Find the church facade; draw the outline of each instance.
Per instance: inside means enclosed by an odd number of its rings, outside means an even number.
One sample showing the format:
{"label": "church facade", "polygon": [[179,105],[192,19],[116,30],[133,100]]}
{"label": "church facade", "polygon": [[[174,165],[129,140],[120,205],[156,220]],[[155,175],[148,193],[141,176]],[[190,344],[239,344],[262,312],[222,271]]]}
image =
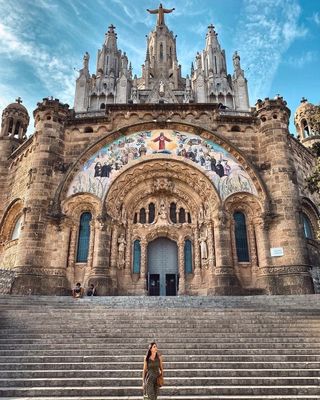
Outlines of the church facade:
{"label": "church facade", "polygon": [[94,282],[100,295],[205,295],[298,294],[319,292],[320,246],[317,236],[319,213],[319,199],[307,190],[305,180],[317,160],[309,147],[320,138],[311,121],[315,107],[304,101],[296,112],[297,140],[288,131],[290,111],[282,97],[257,101],[255,107],[250,107],[246,80],[237,52],[233,56],[233,75],[227,73],[226,56],[212,24],[208,28],[203,51],[196,54],[190,74],[183,78],[178,61],[176,38],[164,21],[174,9],[164,9],[161,4],[157,10],[147,10],[158,18],[155,27],[147,38],[147,47],[141,77],[134,76],[127,55],[118,49],[115,28],[112,24],[98,53],[96,74],[89,73],[89,53],[85,54],[76,84],[74,109],[54,98],[43,99],[34,111],[35,129],[33,136],[25,137],[30,117],[19,99],[3,111],[0,142],[0,221],[0,291],[17,294],[68,294],[77,281],[86,287]]}

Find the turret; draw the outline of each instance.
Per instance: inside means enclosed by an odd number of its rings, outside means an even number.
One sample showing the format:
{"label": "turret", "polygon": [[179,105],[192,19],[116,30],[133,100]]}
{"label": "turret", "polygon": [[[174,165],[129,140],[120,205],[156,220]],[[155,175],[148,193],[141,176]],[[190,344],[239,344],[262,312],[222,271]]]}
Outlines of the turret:
{"label": "turret", "polygon": [[28,113],[27,109],[21,104],[22,101],[19,96],[15,103],[12,103],[5,108],[2,114],[2,120],[0,138],[5,138],[16,139],[20,143],[26,139],[26,134],[30,119]]}
{"label": "turret", "polygon": [[18,97],[15,103],[8,105],[4,110],[2,114],[2,118],[0,140],[0,214],[3,210],[3,206],[6,202],[6,198],[8,194],[8,177],[10,172],[9,167],[12,160],[9,159],[10,155],[27,139],[26,134],[29,122],[29,117],[27,109],[21,104],[22,100]]}
{"label": "turret", "polygon": [[310,103],[304,98],[302,98],[301,102],[295,113],[294,120],[295,125],[298,139],[308,148],[312,148],[314,144],[320,142],[320,106],[316,106]]}

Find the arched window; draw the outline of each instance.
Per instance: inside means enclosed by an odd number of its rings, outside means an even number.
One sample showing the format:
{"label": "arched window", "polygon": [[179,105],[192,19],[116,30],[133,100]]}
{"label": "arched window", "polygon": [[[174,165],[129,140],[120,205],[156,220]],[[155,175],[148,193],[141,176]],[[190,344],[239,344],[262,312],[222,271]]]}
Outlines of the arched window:
{"label": "arched window", "polygon": [[87,262],[89,249],[90,233],[90,222],[92,218],[92,216],[90,212],[85,212],[81,215],[80,220],[78,243],[76,262]]}
{"label": "arched window", "polygon": [[141,247],[139,239],[134,241],[133,252],[133,273],[139,274],[140,273],[141,257]]}
{"label": "arched window", "polygon": [[184,250],[184,257],[185,273],[187,274],[192,273],[192,244],[190,240],[188,238],[186,241],[185,239]]}
{"label": "arched window", "polygon": [[233,216],[234,217],[235,225],[235,234],[236,248],[238,260],[240,262],[249,262],[249,254],[246,223],[245,215],[241,212],[235,212]]}
{"label": "arched window", "polygon": [[139,222],[145,224],[146,222],[146,213],[145,208],[141,208],[140,211],[140,215]]}
{"label": "arched window", "polygon": [[8,133],[12,133],[13,127],[13,118],[10,118],[9,121]]}
{"label": "arched window", "polygon": [[188,214],[188,223],[192,223],[191,216],[192,215],[188,212],[187,216]]}
{"label": "arched window", "polygon": [[155,207],[154,203],[150,203],[148,207],[149,211],[149,223],[153,223],[155,218]]}
{"label": "arched window", "polygon": [[176,205],[175,203],[171,203],[170,206],[170,220],[174,223],[178,222],[177,221],[176,212]]}
{"label": "arched window", "polygon": [[179,213],[179,223],[185,223],[186,221],[186,214],[184,208],[180,208]]}
{"label": "arched window", "polygon": [[20,125],[21,125],[20,121],[17,121],[15,128],[15,130],[14,135],[17,136],[19,135]]}
{"label": "arched window", "polygon": [[22,221],[22,215],[20,215],[16,221],[15,224],[13,231],[12,230],[11,240],[15,240],[19,238],[20,236]]}
{"label": "arched window", "polygon": [[302,120],[303,129],[304,131],[305,137],[310,135],[310,132],[308,124],[306,120]]}
{"label": "arched window", "polygon": [[160,47],[160,60],[163,60],[163,45],[161,42]]}
{"label": "arched window", "polygon": [[137,217],[137,213],[134,214],[134,219],[133,223],[136,224],[138,219]]}
{"label": "arched window", "polygon": [[302,213],[302,217],[304,230],[304,234],[305,238],[309,239],[313,239],[314,237],[312,225],[309,218],[308,217],[305,213]]}
{"label": "arched window", "polygon": [[84,132],[85,133],[93,133],[93,128],[91,127],[85,127]]}
{"label": "arched window", "polygon": [[106,108],[104,103],[101,103],[100,105],[100,109],[105,109]]}

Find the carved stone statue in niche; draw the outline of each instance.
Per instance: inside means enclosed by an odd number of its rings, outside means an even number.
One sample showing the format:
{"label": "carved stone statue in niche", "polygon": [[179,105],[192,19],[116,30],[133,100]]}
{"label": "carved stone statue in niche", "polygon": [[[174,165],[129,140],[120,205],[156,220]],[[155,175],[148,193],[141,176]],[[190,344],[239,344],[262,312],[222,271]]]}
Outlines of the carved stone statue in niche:
{"label": "carved stone statue in niche", "polygon": [[125,251],[126,241],[123,233],[119,236],[118,241],[118,268],[121,269],[124,267],[125,261]]}
{"label": "carved stone statue in niche", "polygon": [[158,218],[158,223],[162,224],[166,224],[168,220],[168,217],[167,208],[166,204],[164,200],[161,200],[159,205]]}
{"label": "carved stone statue in niche", "polygon": [[123,204],[121,208],[121,221],[123,225],[126,225],[127,221],[127,215],[126,210],[124,204]]}
{"label": "carved stone statue in niche", "polygon": [[202,231],[199,240],[200,245],[200,249],[201,263],[202,266],[206,264],[207,263],[208,255],[207,240],[207,236],[205,231]]}
{"label": "carved stone statue in niche", "polygon": [[162,95],[164,94],[164,82],[161,80],[159,84],[159,94]]}
{"label": "carved stone statue in niche", "polygon": [[204,208],[202,203],[199,209],[198,217],[199,225],[203,225],[202,224],[204,221]]}

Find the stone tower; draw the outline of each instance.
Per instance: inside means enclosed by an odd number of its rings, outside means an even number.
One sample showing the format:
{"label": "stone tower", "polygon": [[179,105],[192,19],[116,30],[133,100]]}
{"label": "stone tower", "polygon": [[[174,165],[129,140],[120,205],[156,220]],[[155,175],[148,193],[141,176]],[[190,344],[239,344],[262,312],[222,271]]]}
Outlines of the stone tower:
{"label": "stone tower", "polygon": [[[268,287],[276,287],[280,294],[286,285],[288,292],[303,291],[307,293],[311,290],[310,279],[306,265],[308,265],[307,250],[303,238],[303,232],[300,221],[301,199],[299,191],[295,162],[290,146],[291,139],[288,128],[290,113],[283,98],[278,96],[274,99],[257,100],[256,109],[256,115],[260,122],[259,133],[259,144],[262,150],[259,156],[259,161],[262,166],[265,185],[272,193],[272,199],[262,222],[270,235],[266,246],[271,249],[279,248],[285,249],[281,257],[274,257],[271,250],[267,257],[269,266]],[[290,268],[294,271],[300,272],[300,275],[294,275],[282,281],[278,274],[282,270],[290,273]]]}
{"label": "stone tower", "polygon": [[36,132],[33,137],[34,143],[34,150],[30,158],[27,187],[24,196],[24,211],[23,227],[19,239],[17,257],[15,268],[17,276],[12,289],[12,293],[21,293],[28,294],[30,289],[33,294],[48,292],[61,293],[60,289],[65,287],[65,271],[57,259],[52,261],[52,266],[49,261],[53,243],[50,238],[49,221],[56,221],[56,216],[51,216],[50,201],[58,185],[63,170],[64,132],[64,124],[69,112],[69,106],[61,103],[56,99],[43,99],[34,112],[35,126]]}
{"label": "stone tower", "polygon": [[[27,139],[26,134],[30,119],[26,108],[22,104],[20,97],[13,103],[12,103],[5,108],[2,114],[2,118],[0,138],[0,188],[4,188],[8,178],[7,173],[10,163],[9,156]],[[3,210],[3,203],[2,199],[5,195],[4,191],[1,189],[0,200],[0,210]]]}
{"label": "stone tower", "polygon": [[194,93],[195,101],[199,103],[219,103],[223,106],[229,109],[233,109],[245,111],[249,110],[249,102],[247,85],[247,81],[244,76],[244,72],[241,68],[240,63],[240,57],[236,51],[233,57],[234,72],[233,77],[227,73],[226,58],[225,51],[221,49],[219,41],[213,25],[209,25],[206,37],[206,45],[202,53],[197,53],[195,60],[195,67],[192,73],[192,86]]}
{"label": "stone tower", "polygon": [[295,112],[294,121],[299,140],[307,147],[310,148],[316,143],[320,141],[320,106],[316,106],[310,103],[304,98],[302,98],[300,105]]}
{"label": "stone tower", "polygon": [[102,110],[106,108],[106,104],[123,103],[127,103],[131,89],[132,79],[131,67],[128,64],[128,59],[125,52],[123,53],[117,46],[117,36],[115,31],[115,27],[111,24],[105,36],[105,41],[100,51],[98,49],[96,73],[90,76],[89,69],[89,54],[85,53],[83,60],[83,68],[80,70],[76,85],[74,108],[76,112],[82,112],[98,110]]}

